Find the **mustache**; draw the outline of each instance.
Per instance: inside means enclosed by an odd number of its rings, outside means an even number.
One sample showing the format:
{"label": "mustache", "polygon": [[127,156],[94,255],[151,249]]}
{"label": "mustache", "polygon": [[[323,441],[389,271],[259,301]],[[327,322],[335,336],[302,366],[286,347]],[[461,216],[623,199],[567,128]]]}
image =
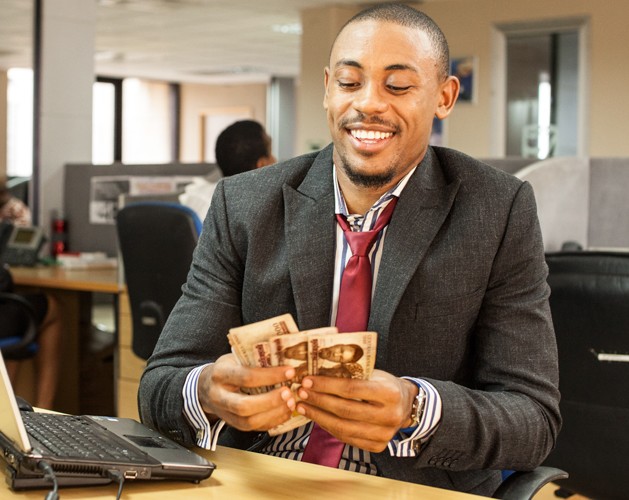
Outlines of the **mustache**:
{"label": "mustache", "polygon": [[351,117],[346,117],[339,121],[339,128],[346,128],[350,125],[356,124],[371,125],[379,125],[384,126],[393,130],[397,133],[399,131],[398,126],[392,123],[387,121],[380,117],[376,115],[369,117],[363,113],[358,112],[355,116]]}

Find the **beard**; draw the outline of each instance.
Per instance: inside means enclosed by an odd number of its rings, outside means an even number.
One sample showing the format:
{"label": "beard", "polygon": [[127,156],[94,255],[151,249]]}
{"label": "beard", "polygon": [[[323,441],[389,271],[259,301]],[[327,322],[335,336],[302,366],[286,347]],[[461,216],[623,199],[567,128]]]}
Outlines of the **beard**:
{"label": "beard", "polygon": [[354,185],[366,188],[379,188],[387,186],[394,179],[396,171],[395,167],[390,165],[384,170],[377,173],[366,173],[362,172],[352,164],[346,155],[337,150],[340,161],[338,165]]}
{"label": "beard", "polygon": [[[395,177],[397,169],[395,165],[391,164],[378,173],[368,172],[370,173],[361,172],[359,168],[360,164],[357,162],[353,163],[345,153],[338,148],[336,148],[340,162],[340,168],[354,185],[366,188],[381,188],[388,185]],[[341,133],[345,133],[345,128],[354,123],[377,124],[386,126],[393,130],[396,134],[399,133],[399,129],[395,124],[388,122],[377,116],[367,117],[363,112],[358,112],[354,117],[342,119],[338,124],[338,128]],[[373,155],[366,154],[364,158],[368,158]]]}

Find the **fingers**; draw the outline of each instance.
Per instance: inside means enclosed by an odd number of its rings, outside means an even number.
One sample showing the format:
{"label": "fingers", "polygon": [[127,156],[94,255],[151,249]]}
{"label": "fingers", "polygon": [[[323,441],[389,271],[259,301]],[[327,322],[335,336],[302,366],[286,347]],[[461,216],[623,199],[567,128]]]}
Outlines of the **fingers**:
{"label": "fingers", "polygon": [[249,389],[259,387],[272,387],[278,385],[294,376],[294,369],[286,367],[264,368],[250,368],[241,366],[232,354],[219,358],[216,362],[205,367],[199,376],[198,397],[203,409],[208,415],[223,419],[230,425],[242,430],[267,430],[280,424],[287,420],[295,409],[295,398],[289,388],[283,387],[259,394],[250,395],[243,393],[241,389]]}
{"label": "fingers", "polygon": [[346,443],[371,451],[383,451],[389,442],[408,419],[412,400],[417,390],[415,385],[385,372],[375,371],[371,379],[367,381],[310,376],[304,379],[297,395],[302,399],[297,405],[297,412],[313,420],[335,437]]}
{"label": "fingers", "polygon": [[395,433],[400,427],[400,423],[403,417],[398,405],[389,404],[381,401],[363,401],[346,398],[320,392],[316,390],[306,390],[302,388],[298,394],[303,402],[298,404],[298,412],[302,406],[307,405],[304,413],[307,417],[315,419],[312,415],[316,411],[318,416],[320,411],[337,419],[345,421],[357,422],[361,425],[367,423],[393,429]]}
{"label": "fingers", "polygon": [[294,399],[289,389],[283,388],[263,394],[251,396],[232,392],[227,393],[224,403],[221,418],[232,426],[244,431],[260,430],[264,431],[281,424],[289,419],[295,407]]}
{"label": "fingers", "polygon": [[377,452],[383,451],[398,429],[376,424],[369,421],[357,421],[340,418],[317,407],[309,405],[303,401],[298,404],[297,411],[311,419],[336,438],[346,443],[368,451]]}
{"label": "fingers", "polygon": [[240,388],[248,388],[274,386],[291,379],[295,376],[295,370],[291,367],[281,367],[251,368],[240,365],[233,354],[229,354],[219,358],[212,366],[211,379],[212,383],[222,384]]}

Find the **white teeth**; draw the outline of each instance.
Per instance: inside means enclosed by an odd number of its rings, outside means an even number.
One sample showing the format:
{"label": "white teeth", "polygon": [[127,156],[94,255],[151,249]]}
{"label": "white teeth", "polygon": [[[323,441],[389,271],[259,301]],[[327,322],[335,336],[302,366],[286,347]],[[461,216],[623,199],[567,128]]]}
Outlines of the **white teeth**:
{"label": "white teeth", "polygon": [[351,135],[357,139],[364,140],[380,140],[390,138],[393,134],[389,132],[385,132],[369,130],[350,130]]}

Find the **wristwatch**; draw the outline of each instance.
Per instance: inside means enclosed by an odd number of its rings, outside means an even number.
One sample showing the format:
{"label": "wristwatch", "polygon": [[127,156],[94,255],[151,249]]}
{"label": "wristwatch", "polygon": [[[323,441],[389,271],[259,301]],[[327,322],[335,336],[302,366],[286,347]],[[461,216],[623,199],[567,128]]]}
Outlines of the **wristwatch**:
{"label": "wristwatch", "polygon": [[410,427],[417,427],[420,423],[424,412],[426,399],[426,394],[423,388],[419,387],[418,393],[415,399],[413,400],[410,417],[412,422]]}

